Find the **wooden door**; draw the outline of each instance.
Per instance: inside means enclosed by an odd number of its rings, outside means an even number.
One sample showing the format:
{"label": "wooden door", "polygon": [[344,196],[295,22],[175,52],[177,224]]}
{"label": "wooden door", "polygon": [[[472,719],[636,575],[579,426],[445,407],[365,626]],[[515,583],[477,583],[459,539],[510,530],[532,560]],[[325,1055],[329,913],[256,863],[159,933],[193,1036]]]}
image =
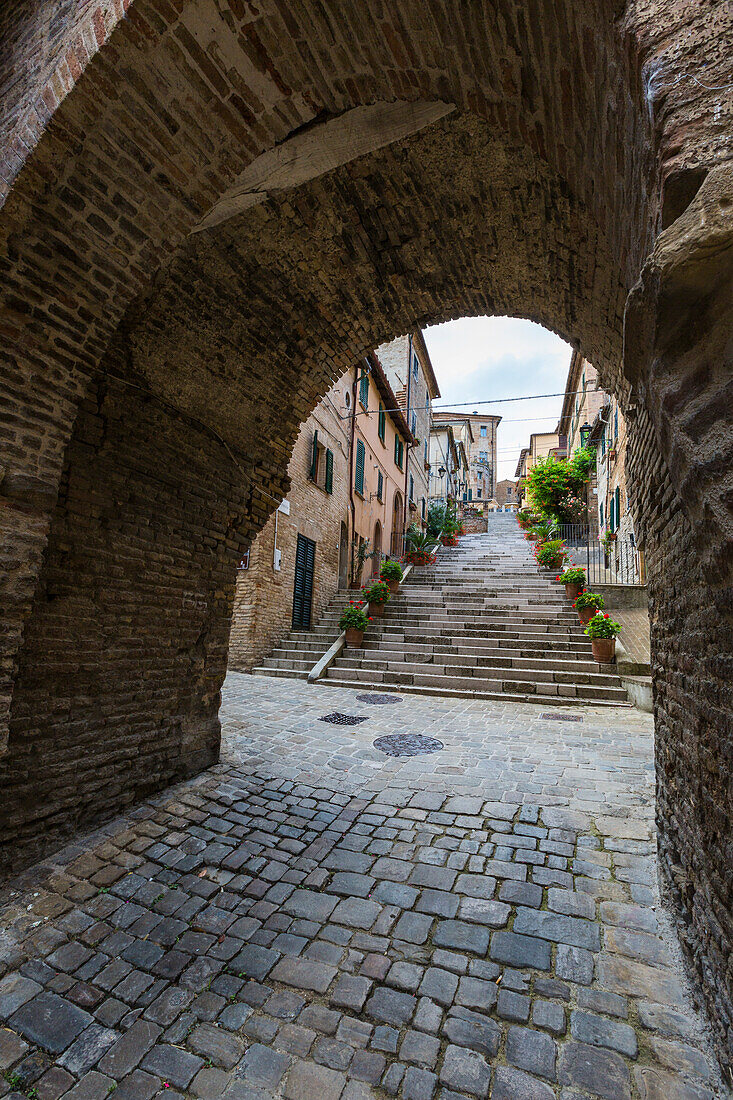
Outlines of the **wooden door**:
{"label": "wooden door", "polygon": [[304,536],[298,534],[296,552],[292,624],[294,629],[309,629],[311,624],[311,616],[313,589],[314,569],[316,543]]}

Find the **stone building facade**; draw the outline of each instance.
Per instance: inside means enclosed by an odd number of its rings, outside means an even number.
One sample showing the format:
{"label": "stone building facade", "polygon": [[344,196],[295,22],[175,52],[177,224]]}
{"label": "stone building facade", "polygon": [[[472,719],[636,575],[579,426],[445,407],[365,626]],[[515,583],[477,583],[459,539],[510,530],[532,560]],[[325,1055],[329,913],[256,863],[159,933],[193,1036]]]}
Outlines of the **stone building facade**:
{"label": "stone building facade", "polygon": [[460,499],[461,487],[466,476],[465,461],[465,452],[461,443],[457,441],[452,424],[436,420],[431,429],[429,454],[430,462],[429,481],[430,501],[457,503]]}
{"label": "stone building facade", "polygon": [[477,503],[488,502],[495,497],[497,470],[497,430],[502,416],[482,414],[475,410],[470,413],[459,410],[440,410],[440,417],[442,421],[458,424],[467,424],[470,430],[462,434],[466,448],[468,464],[468,474],[466,490],[468,501]]}
{"label": "stone building facade", "polygon": [[429,452],[432,421],[432,401],[441,397],[428,351],[421,331],[417,329],[411,333],[379,346],[375,351],[397,398],[397,402],[416,440],[415,445],[408,450],[406,462],[405,495],[408,502],[408,523],[424,524],[430,492],[429,478],[430,468]]}
{"label": "stone building facade", "polygon": [[501,507],[512,507],[516,508],[518,503],[517,482],[507,479],[497,483],[495,497],[496,503]]}
{"label": "stone building facade", "polygon": [[583,446],[583,440],[588,438],[597,417],[607,400],[607,396],[600,386],[596,369],[579,351],[574,350],[571,357],[560,419],[556,430],[560,439],[565,441],[568,457]]}
{"label": "stone building facade", "polygon": [[349,507],[350,450],[352,372],[348,373],[333,386],[301,427],[288,468],[290,491],[243,557],[238,568],[229,649],[229,668],[248,672],[292,628],[306,628],[317,619],[339,588],[347,583],[350,514]]}

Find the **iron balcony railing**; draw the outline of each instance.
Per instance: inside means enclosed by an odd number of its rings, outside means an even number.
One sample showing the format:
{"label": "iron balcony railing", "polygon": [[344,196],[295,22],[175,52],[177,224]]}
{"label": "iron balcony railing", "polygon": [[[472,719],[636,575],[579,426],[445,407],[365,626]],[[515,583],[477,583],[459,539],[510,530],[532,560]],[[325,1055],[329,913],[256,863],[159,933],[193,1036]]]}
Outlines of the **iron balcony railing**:
{"label": "iron balcony railing", "polygon": [[644,585],[646,581],[644,554],[636,545],[633,534],[618,534],[605,543],[585,524],[562,524],[554,536],[563,540],[574,564],[586,568],[587,585],[592,589],[593,585]]}

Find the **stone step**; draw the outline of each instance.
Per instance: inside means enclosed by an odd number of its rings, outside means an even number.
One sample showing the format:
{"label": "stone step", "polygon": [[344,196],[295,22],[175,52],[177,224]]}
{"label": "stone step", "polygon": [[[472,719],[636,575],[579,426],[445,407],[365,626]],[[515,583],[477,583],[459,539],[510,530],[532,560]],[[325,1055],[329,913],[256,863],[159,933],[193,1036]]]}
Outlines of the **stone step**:
{"label": "stone step", "polygon": [[341,669],[335,665],[327,670],[325,678],[318,683],[340,681],[344,686],[365,685],[384,686],[391,685],[397,689],[412,687],[416,689],[429,689],[438,694],[461,690],[468,696],[478,697],[501,698],[512,694],[523,698],[532,697],[543,700],[554,698],[567,702],[573,701],[627,703],[627,697],[624,689],[578,684],[538,683],[530,681],[494,679],[477,681],[473,678],[448,677],[439,675],[433,675],[381,672],[373,673],[358,669]]}
{"label": "stone step", "polygon": [[[593,684],[599,687],[620,688],[620,678],[612,671],[614,666],[592,665],[589,670],[576,667],[569,671],[565,670],[506,665],[441,664],[408,660],[400,661],[379,660],[354,650],[347,650],[345,655],[339,656],[332,666],[341,672],[346,669],[363,669],[370,672],[393,672],[401,674],[428,675],[483,680],[520,680],[536,683]],[[609,673],[600,672],[604,667],[608,667]]]}

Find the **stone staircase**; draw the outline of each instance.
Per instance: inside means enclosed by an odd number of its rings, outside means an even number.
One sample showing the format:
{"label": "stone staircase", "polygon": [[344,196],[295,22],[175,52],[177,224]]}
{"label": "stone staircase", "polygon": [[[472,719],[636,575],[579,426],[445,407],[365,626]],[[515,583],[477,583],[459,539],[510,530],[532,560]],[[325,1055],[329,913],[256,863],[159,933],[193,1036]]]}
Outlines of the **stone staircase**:
{"label": "stone staircase", "polygon": [[269,656],[262,660],[262,664],[251,670],[253,674],[305,679],[312,668],[330,647],[340,634],[338,623],[345,604],[351,599],[361,599],[360,591],[352,591],[340,590],[324,613],[310,630],[293,630],[281,640]]}
{"label": "stone staircase", "polygon": [[[627,704],[627,696],[614,665],[599,665],[592,659],[591,646],[561,588],[541,574],[511,514],[490,515],[488,533],[464,536],[458,548],[441,549],[435,566],[414,569],[399,595],[388,604],[383,618],[372,623],[361,650],[345,649],[327,670],[321,683],[381,690],[558,703]],[[304,677],[338,635],[338,617],[349,594],[343,593],[309,634],[293,632],[255,673]]]}

